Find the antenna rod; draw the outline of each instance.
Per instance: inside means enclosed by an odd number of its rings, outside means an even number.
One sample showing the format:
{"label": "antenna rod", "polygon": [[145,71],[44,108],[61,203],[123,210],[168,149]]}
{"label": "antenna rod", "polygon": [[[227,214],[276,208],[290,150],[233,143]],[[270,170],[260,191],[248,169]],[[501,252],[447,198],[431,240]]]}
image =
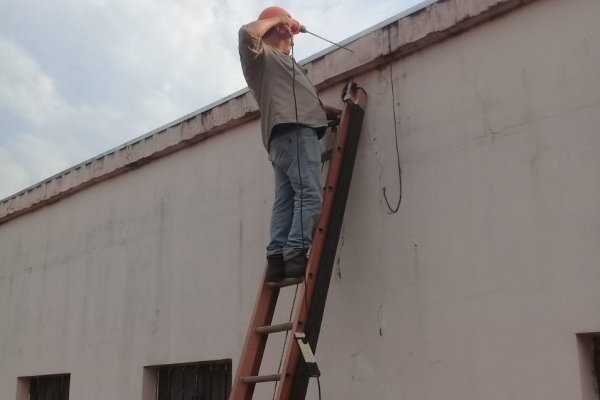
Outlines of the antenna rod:
{"label": "antenna rod", "polygon": [[304,33],[308,33],[318,38],[328,42],[338,47],[346,50],[352,53],[354,52],[348,48],[333,42],[318,35],[307,30],[306,27],[302,26],[300,28],[300,32]]}

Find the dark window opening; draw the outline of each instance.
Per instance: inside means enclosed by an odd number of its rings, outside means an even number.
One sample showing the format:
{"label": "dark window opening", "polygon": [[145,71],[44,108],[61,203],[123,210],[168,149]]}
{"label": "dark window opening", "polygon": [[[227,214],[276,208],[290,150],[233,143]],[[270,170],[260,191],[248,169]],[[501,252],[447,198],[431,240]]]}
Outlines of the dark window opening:
{"label": "dark window opening", "polygon": [[582,400],[600,400],[600,332],[588,332],[578,334],[577,333],[580,372],[582,396]]}
{"label": "dark window opening", "polygon": [[157,393],[156,400],[227,400],[231,389],[231,360],[206,363],[204,362],[187,364],[163,366],[156,367],[157,373]]}
{"label": "dark window opening", "polygon": [[66,374],[62,374],[60,375],[56,375],[33,377],[29,378],[29,400],[68,400],[69,398],[70,375]]}

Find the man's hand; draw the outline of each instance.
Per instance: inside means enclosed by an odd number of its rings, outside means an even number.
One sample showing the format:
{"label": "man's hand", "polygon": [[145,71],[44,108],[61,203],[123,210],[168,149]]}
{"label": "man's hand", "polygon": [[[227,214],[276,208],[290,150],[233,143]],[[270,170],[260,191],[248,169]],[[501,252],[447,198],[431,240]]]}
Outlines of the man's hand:
{"label": "man's hand", "polygon": [[280,25],[282,29],[283,29],[291,36],[298,33],[300,30],[301,24],[290,16],[288,15],[281,15],[279,16],[280,20]]}
{"label": "man's hand", "polygon": [[331,106],[325,105],[325,109],[326,115],[328,121],[337,121],[339,120],[342,113],[342,110],[336,108]]}
{"label": "man's hand", "polygon": [[294,33],[298,33],[300,30],[301,24],[290,16],[288,15],[280,15],[273,17],[255,21],[246,25],[247,31],[252,35],[258,37],[263,37],[264,34],[275,26],[281,35],[286,34],[291,37]]}

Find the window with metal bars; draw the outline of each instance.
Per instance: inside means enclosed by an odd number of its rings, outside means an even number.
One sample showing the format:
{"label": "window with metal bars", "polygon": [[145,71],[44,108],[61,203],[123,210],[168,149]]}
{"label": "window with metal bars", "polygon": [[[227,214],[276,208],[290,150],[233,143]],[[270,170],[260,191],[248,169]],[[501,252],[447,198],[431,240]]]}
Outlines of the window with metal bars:
{"label": "window with metal bars", "polygon": [[162,366],[158,367],[157,386],[157,395],[156,400],[227,400],[231,389],[231,361],[220,361],[218,362],[206,362],[178,365]]}
{"label": "window with metal bars", "polygon": [[35,377],[29,378],[29,400],[69,400],[69,394],[70,374],[62,374],[60,375],[55,375]]}

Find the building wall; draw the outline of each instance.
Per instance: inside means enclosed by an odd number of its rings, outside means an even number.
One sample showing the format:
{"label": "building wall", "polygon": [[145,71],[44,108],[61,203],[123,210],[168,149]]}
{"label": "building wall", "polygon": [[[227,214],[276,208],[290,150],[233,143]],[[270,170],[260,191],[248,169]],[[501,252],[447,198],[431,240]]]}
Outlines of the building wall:
{"label": "building wall", "polygon": [[[595,0],[538,0],[386,65],[371,69],[354,78],[370,96],[317,354],[322,373],[323,399],[593,399],[593,391],[583,380],[577,333],[600,332],[600,211],[600,80],[600,24],[600,3]],[[0,399],[16,398],[17,377],[71,372],[71,399],[141,399],[144,366],[228,358],[237,362],[263,268],[272,193],[272,174],[261,142],[256,119],[0,224]],[[394,103],[402,174],[402,201],[398,214],[389,213],[382,195],[384,185],[392,204],[399,194],[392,107]],[[339,84],[323,91],[325,102],[339,106]],[[317,398],[311,385],[308,398]]]}

